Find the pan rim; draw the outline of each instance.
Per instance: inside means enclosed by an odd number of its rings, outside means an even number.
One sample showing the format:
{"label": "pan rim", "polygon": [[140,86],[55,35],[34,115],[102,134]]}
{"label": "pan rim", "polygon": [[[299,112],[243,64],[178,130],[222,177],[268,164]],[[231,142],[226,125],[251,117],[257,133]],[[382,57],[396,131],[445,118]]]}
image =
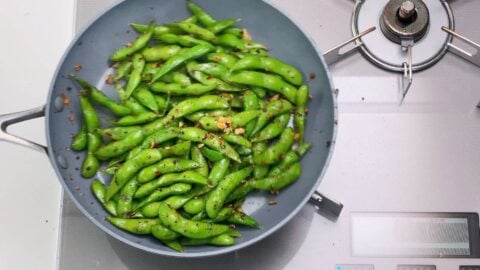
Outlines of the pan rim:
{"label": "pan rim", "polygon": [[[88,219],[105,233],[119,241],[125,244],[153,254],[177,258],[202,258],[222,255],[243,249],[260,241],[273,234],[290,221],[305,205],[309,200],[317,188],[324,176],[330,164],[334,151],[337,134],[337,130],[338,106],[336,97],[334,93],[335,88],[333,82],[332,77],[324,58],[313,38],[302,28],[300,24],[281,8],[270,1],[266,0],[261,1],[280,13],[299,29],[300,32],[308,39],[315,51],[325,71],[329,84],[333,107],[333,128],[332,132],[331,143],[325,163],[311,190],[307,193],[302,201],[286,216],[278,223],[258,236],[251,239],[245,242],[228,247],[220,247],[213,251],[209,251],[194,253],[181,253],[173,251],[156,249],[148,247],[130,240],[118,234],[104,225],[93,217],[73,195],[73,193],[68,187],[62,176],[55,156],[52,151],[48,151],[49,159],[62,186],[64,192],[66,192],[75,205],[81,212]],[[51,149],[52,143],[49,130],[50,120],[51,103],[53,92],[53,88],[58,77],[62,65],[72,49],[80,38],[95,22],[114,8],[127,0],[117,0],[95,16],[77,33],[65,50],[57,65],[51,81],[45,111],[45,130],[48,149]]]}

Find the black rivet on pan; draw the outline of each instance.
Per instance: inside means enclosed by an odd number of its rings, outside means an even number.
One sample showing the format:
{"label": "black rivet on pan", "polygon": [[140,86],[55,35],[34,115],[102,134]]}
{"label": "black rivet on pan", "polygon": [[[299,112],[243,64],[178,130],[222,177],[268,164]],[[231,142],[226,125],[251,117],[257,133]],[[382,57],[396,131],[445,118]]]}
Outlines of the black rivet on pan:
{"label": "black rivet on pan", "polygon": [[57,159],[58,164],[61,168],[66,169],[68,168],[68,164],[67,160],[64,156],[60,155],[59,156],[58,154]]}
{"label": "black rivet on pan", "polygon": [[54,105],[56,112],[60,112],[63,111],[64,107],[64,101],[62,97],[61,96],[57,96],[54,101]]}

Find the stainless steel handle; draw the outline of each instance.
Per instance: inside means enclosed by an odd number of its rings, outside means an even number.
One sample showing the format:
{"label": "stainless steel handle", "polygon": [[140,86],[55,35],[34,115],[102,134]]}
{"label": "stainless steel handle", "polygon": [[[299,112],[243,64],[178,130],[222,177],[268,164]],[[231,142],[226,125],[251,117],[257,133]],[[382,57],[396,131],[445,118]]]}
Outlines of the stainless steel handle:
{"label": "stainless steel handle", "polygon": [[0,115],[0,141],[5,141],[17,144],[28,148],[33,149],[46,154],[48,154],[47,147],[9,133],[7,131],[8,126],[17,123],[36,118],[43,117],[45,114],[45,105],[32,109],[24,111],[18,112],[2,115]]}

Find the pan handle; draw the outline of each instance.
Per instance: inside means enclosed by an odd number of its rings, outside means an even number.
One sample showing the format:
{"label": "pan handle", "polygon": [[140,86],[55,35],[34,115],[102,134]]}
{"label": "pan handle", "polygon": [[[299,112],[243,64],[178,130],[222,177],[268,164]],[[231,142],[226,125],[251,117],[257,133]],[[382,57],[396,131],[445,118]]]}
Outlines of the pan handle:
{"label": "pan handle", "polygon": [[36,118],[43,117],[45,114],[45,105],[39,107],[28,110],[2,115],[0,115],[0,141],[5,141],[17,144],[28,148],[33,149],[46,154],[48,153],[47,147],[9,133],[7,131],[8,126],[17,123]]}

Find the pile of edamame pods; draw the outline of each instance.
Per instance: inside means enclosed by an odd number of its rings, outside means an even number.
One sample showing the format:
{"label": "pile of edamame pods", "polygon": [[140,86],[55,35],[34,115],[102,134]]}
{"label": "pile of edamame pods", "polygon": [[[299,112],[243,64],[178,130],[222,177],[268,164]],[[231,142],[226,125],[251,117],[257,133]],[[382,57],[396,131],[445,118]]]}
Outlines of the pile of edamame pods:
{"label": "pile of edamame pods", "polygon": [[[110,79],[115,86],[120,101],[112,99],[86,81],[72,75],[80,90],[79,98],[83,114],[82,130],[73,138],[71,149],[86,152],[81,171],[83,178],[93,178],[99,170],[112,176],[108,187],[98,180],[93,180],[91,186],[94,195],[110,215],[107,219],[116,227],[135,234],[150,234],[172,249],[183,252],[183,246],[202,245],[231,246],[240,235],[235,226],[261,227],[253,217],[246,215],[241,208],[244,199],[250,192],[258,190],[277,192],[295,182],[301,175],[300,158],[307,152],[311,145],[303,140],[309,90],[304,82],[302,73],[298,69],[270,56],[265,46],[252,40],[246,29],[235,28],[236,19],[216,20],[194,3],[188,1],[187,5],[193,16],[182,21],[159,25],[131,24],[139,34],[136,40],[114,52],[109,59],[116,70]],[[101,128],[94,104],[105,107],[116,117],[111,126]]]}

